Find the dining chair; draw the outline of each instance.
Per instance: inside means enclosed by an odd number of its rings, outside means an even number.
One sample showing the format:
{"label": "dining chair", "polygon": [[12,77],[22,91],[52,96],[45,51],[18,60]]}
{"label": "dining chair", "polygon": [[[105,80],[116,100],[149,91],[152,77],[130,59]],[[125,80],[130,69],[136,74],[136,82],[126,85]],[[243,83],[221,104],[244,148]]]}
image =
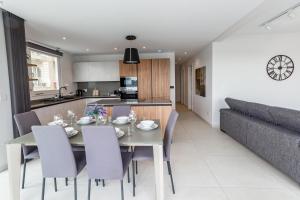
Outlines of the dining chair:
{"label": "dining chair", "polygon": [[116,105],[118,106],[113,106],[112,111],[112,120],[114,120],[118,117],[123,116],[129,116],[131,110],[131,106],[129,105]]}
{"label": "dining chair", "polygon": [[41,160],[42,168],[43,179],[42,190],[42,200],[44,200],[45,188],[45,184],[46,178],[63,178],[70,177],[74,178],[74,199],[77,200],[77,176],[80,172],[86,165],[85,152],[81,151],[73,151],[65,130],[60,126],[33,126],[32,129],[33,133],[39,152]]}
{"label": "dining chair", "polygon": [[[172,110],[167,123],[163,140],[164,157],[164,161],[166,161],[168,169],[168,172],[170,176],[172,187],[172,191],[174,195],[175,193],[175,189],[174,185],[172,172],[170,160],[170,155],[172,140],[173,134],[177,119],[179,115],[175,110]],[[153,147],[139,146],[134,148],[133,161],[135,161],[136,169],[136,174],[138,171],[137,163],[138,161],[147,160],[153,160]]]}
{"label": "dining chair", "polygon": [[[20,136],[22,136],[32,132],[31,127],[35,125],[41,125],[41,123],[39,119],[34,111],[28,111],[30,112],[18,113],[20,114],[15,114],[14,117]],[[26,173],[26,169],[27,163],[30,160],[35,159],[39,159],[39,153],[37,147],[33,146],[28,146],[22,145],[22,149],[24,160],[23,172],[22,179],[22,189],[24,189]],[[56,181],[54,178],[54,183],[55,191],[57,191],[57,186]]]}
{"label": "dining chair", "polygon": [[[132,160],[132,152],[121,152],[117,136],[115,130],[112,126],[83,126],[82,129],[83,139],[86,151],[87,170],[89,179],[88,182],[88,200],[90,200],[91,192],[91,179],[114,180],[120,180],[121,186],[121,199],[124,200],[123,178]],[[134,164],[132,161],[133,185],[133,194],[135,197],[135,179]]]}

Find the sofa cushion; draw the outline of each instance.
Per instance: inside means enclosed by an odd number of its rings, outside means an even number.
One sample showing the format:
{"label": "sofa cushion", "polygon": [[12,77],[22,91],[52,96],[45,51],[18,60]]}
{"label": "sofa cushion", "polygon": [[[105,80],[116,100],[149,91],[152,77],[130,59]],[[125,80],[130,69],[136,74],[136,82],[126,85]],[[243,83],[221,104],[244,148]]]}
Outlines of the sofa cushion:
{"label": "sofa cushion", "polygon": [[232,110],[240,112],[244,114],[247,114],[247,108],[246,106],[247,102],[235,99],[229,98],[225,98],[225,101]]}
{"label": "sofa cushion", "polygon": [[274,119],[269,110],[270,110],[271,107],[269,106],[257,103],[250,103],[250,102],[246,104],[247,112],[251,117],[257,118],[261,120],[275,124]]}
{"label": "sofa cushion", "polygon": [[290,130],[292,130],[300,133],[300,111],[293,110],[284,108],[275,107],[271,107],[270,110],[270,112],[272,116],[277,124]]}

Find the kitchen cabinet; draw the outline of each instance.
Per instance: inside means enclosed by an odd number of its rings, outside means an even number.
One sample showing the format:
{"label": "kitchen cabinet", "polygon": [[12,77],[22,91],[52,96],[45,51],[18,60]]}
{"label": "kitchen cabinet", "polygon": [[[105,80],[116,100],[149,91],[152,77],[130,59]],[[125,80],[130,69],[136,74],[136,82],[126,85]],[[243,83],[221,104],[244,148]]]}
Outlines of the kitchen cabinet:
{"label": "kitchen cabinet", "polygon": [[102,62],[84,62],[74,63],[73,68],[73,78],[74,82],[88,82],[95,81],[93,82],[100,81],[119,81],[120,74],[119,73],[119,69],[118,62],[116,61],[106,61]]}
{"label": "kitchen cabinet", "polygon": [[137,77],[137,65],[135,64],[124,64],[122,60],[120,60],[119,63],[119,67],[120,77]]}
{"label": "kitchen cabinet", "polygon": [[138,98],[141,99],[148,99],[152,98],[152,75],[151,77],[152,71],[152,60],[150,59],[142,59],[144,60],[139,60],[141,61],[138,65],[137,67],[138,71]]}
{"label": "kitchen cabinet", "polygon": [[157,98],[170,99],[170,60],[168,59],[152,59],[152,96],[153,98]]}

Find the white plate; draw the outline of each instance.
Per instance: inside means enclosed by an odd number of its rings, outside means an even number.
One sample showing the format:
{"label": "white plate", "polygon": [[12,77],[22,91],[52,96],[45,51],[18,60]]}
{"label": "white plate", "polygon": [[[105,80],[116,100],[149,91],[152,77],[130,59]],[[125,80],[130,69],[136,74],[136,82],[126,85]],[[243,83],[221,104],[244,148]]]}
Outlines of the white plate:
{"label": "white plate", "polygon": [[121,130],[120,129],[115,127],[116,133],[118,138],[120,138],[124,136],[125,134],[125,132]]}
{"label": "white plate", "polygon": [[85,122],[80,121],[82,120],[77,121],[77,124],[82,125],[86,125],[96,122],[96,120],[94,119],[90,119],[92,120]]}
{"label": "white plate", "polygon": [[68,126],[68,124],[67,123],[63,123],[55,121],[50,122],[48,124],[49,126],[58,125],[64,127]]}
{"label": "white plate", "polygon": [[158,124],[154,124],[150,127],[145,127],[141,124],[137,124],[136,127],[142,130],[146,130],[147,131],[152,130],[158,128]]}
{"label": "white plate", "polygon": [[117,120],[113,120],[112,123],[119,125],[123,125],[129,123],[129,121],[121,122]]}

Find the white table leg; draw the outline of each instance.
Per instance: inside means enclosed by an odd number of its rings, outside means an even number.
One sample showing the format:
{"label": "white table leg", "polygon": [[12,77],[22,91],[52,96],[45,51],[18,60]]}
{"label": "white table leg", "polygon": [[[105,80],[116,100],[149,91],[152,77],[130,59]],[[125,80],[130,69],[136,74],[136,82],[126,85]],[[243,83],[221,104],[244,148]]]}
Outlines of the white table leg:
{"label": "white table leg", "polygon": [[155,173],[156,191],[156,200],[164,200],[164,182],[163,165],[163,145],[155,145],[153,146],[154,160]]}
{"label": "white table leg", "polygon": [[19,144],[9,144],[6,146],[7,152],[8,171],[9,175],[9,200],[20,200],[20,174],[21,168],[20,170],[21,158],[21,145]]}

